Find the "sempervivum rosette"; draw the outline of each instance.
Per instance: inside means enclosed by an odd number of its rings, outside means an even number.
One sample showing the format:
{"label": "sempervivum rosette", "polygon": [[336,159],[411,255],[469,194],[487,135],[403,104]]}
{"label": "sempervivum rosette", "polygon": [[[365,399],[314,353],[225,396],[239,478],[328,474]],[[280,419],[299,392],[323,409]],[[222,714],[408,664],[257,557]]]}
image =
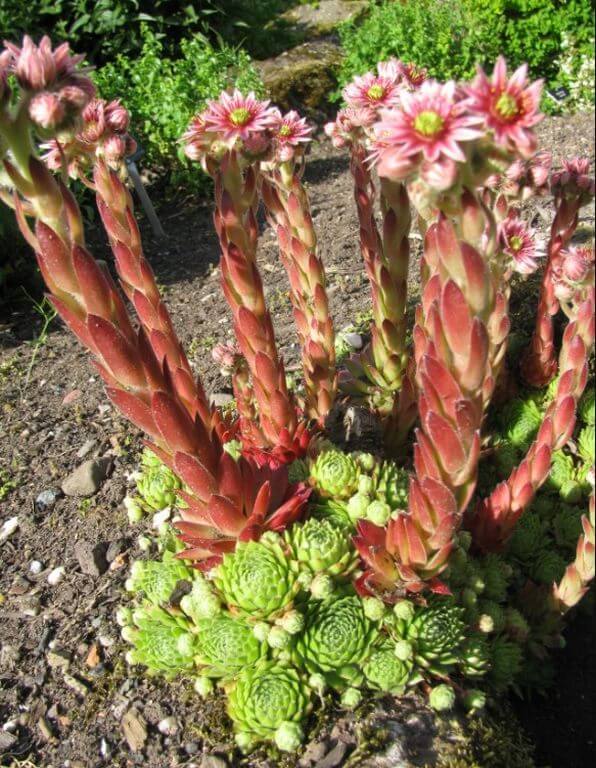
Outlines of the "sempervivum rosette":
{"label": "sempervivum rosette", "polygon": [[127,661],[131,664],[140,664],[146,667],[149,674],[160,673],[167,677],[172,677],[179,673],[193,669],[194,665],[194,636],[190,631],[190,624],[183,618],[175,616],[158,607],[150,606],[133,611],[132,623],[123,628],[122,637],[134,646],[127,654]]}
{"label": "sempervivum rosette", "polygon": [[489,644],[482,635],[475,635],[466,639],[461,646],[460,655],[460,668],[465,676],[474,678],[483,676],[489,671],[491,660],[491,650]]}
{"label": "sempervivum rosette", "polygon": [[325,572],[333,576],[347,576],[355,569],[358,563],[358,556],[353,546],[350,533],[345,529],[339,528],[327,520],[319,520],[312,518],[302,524],[295,524],[285,535],[291,557],[297,564],[300,570],[305,570],[315,573]]}
{"label": "sempervivum rosette", "polygon": [[224,555],[223,560],[214,572],[214,581],[226,604],[231,608],[254,619],[264,619],[278,615],[290,604],[300,587],[296,576],[290,568],[290,563],[279,543],[277,534],[267,534],[258,542],[239,542],[234,553]]}
{"label": "sempervivum rosette", "polygon": [[317,602],[313,601],[308,606],[305,617],[305,629],[296,639],[295,651],[298,662],[312,673],[323,673],[330,684],[340,687],[346,682],[357,682],[362,677],[359,666],[369,653],[372,645],[378,634],[375,624],[367,618],[361,599],[353,594]]}
{"label": "sempervivum rosette", "polygon": [[401,636],[413,646],[416,662],[429,670],[442,674],[459,660],[460,647],[465,638],[464,630],[465,626],[463,619],[464,609],[450,600],[438,600],[429,607],[417,609],[412,619],[407,622],[399,621]]}
{"label": "sempervivum rosette", "polygon": [[298,670],[290,666],[274,661],[266,661],[252,668],[244,669],[228,692],[228,712],[234,723],[237,742],[241,749],[247,751],[260,741],[273,740],[282,751],[294,751],[299,745],[303,737],[301,723],[311,709],[311,690]]}
{"label": "sempervivum rosette", "polygon": [[384,642],[379,647],[374,648],[362,666],[367,683],[371,688],[396,695],[402,694],[407,685],[417,681],[418,677],[413,675],[413,664],[411,660],[402,660],[396,656],[394,646],[389,642]]}
{"label": "sempervivum rosette", "polygon": [[342,499],[346,499],[356,492],[358,485],[359,469],[355,460],[350,456],[337,449],[329,449],[321,452],[311,467],[311,482],[321,495]]}
{"label": "sempervivum rosette", "polygon": [[400,509],[407,509],[408,499],[409,473],[404,469],[399,467],[392,461],[384,461],[374,469],[372,476],[374,484],[374,493],[377,499],[388,504],[391,510]]}
{"label": "sempervivum rosette", "polygon": [[182,484],[178,477],[152,452],[146,449],[142,457],[142,470],[136,479],[137,490],[142,501],[143,506],[153,511],[159,511],[165,508],[174,506],[178,500],[177,491],[182,488]]}
{"label": "sempervivum rosette", "polygon": [[193,577],[192,571],[183,564],[173,553],[166,551],[162,561],[133,561],[129,578],[126,582],[126,587],[129,591],[142,593],[149,601],[157,605],[167,602],[174,591],[179,580],[192,581]]}
{"label": "sempervivum rosette", "polygon": [[199,621],[197,625],[196,652],[196,663],[201,669],[201,673],[209,677],[228,678],[253,665],[264,656],[266,647],[264,643],[260,642],[254,634],[251,626],[241,618],[235,618],[223,612],[217,616]]}

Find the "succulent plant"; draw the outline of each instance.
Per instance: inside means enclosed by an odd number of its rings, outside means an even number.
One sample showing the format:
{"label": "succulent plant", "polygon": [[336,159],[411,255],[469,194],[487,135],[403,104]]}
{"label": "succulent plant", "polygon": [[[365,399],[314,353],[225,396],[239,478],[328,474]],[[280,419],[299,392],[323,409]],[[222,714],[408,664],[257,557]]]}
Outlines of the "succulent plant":
{"label": "succulent plant", "polygon": [[237,741],[241,749],[247,751],[260,741],[275,741],[279,749],[287,751],[294,751],[300,743],[303,736],[301,724],[311,708],[311,690],[299,671],[293,667],[277,661],[265,661],[255,666],[243,670],[228,691],[228,712],[234,723]]}
{"label": "succulent plant", "polygon": [[455,692],[451,686],[446,684],[439,684],[430,690],[429,699],[429,705],[436,711],[441,712],[451,710],[455,704],[456,698]]}
{"label": "succulent plant", "polygon": [[578,450],[580,456],[585,463],[591,466],[596,462],[596,428],[593,424],[584,427],[580,432],[577,441]]}
{"label": "succulent plant", "polygon": [[491,651],[491,666],[489,676],[490,682],[497,691],[502,691],[515,681],[516,677],[521,670],[523,654],[519,645],[503,636],[497,636],[492,644]]}
{"label": "succulent plant", "polygon": [[372,644],[378,633],[374,624],[366,617],[361,599],[353,594],[318,602],[312,602],[308,605],[305,618],[305,630],[296,639],[295,651],[298,662],[312,673],[323,672],[333,685],[339,685],[343,681],[354,682],[358,677],[358,666],[368,654]]}
{"label": "succulent plant", "polygon": [[404,626],[400,627],[402,636],[414,645],[416,661],[422,666],[434,671],[442,672],[455,664],[459,660],[460,647],[465,637],[464,631],[465,625],[463,619],[464,609],[450,600],[437,600],[429,607],[422,607],[418,608],[412,619]]}
{"label": "succulent plant", "polygon": [[483,677],[487,672],[490,666],[491,660],[491,650],[489,644],[483,635],[479,634],[475,634],[467,637],[461,645],[459,665],[463,673],[467,677],[474,678]]}
{"label": "succulent plant", "polygon": [[482,625],[482,631],[498,633],[504,629],[505,625],[505,615],[504,608],[497,602],[493,600],[484,599],[479,601],[478,606],[478,611]]}
{"label": "succulent plant", "polygon": [[519,449],[508,440],[500,440],[495,447],[494,457],[499,473],[501,477],[508,477],[519,462],[520,454]]}
{"label": "succulent plant", "polygon": [[348,687],[341,693],[340,700],[341,706],[347,709],[355,709],[361,702],[363,697],[361,692],[358,688],[352,687]]}
{"label": "succulent plant", "polygon": [[542,584],[551,585],[561,579],[566,568],[567,562],[559,553],[552,549],[544,549],[538,555],[531,569],[530,574],[533,579]]}
{"label": "succulent plant", "polygon": [[487,698],[484,691],[477,689],[470,689],[464,694],[463,703],[468,713],[473,714],[485,708]]}
{"label": "succulent plant", "polygon": [[537,433],[542,421],[542,413],[540,408],[533,399],[522,400],[516,399],[503,408],[500,418],[501,425],[510,444],[516,448],[523,451],[527,450]]}
{"label": "succulent plant", "polygon": [[[369,506],[372,500],[369,494],[360,491],[355,494],[348,500],[346,509],[351,523],[355,523],[358,520],[366,517]],[[369,480],[371,478],[365,478]]]}
{"label": "succulent plant", "polygon": [[233,617],[223,612],[213,618],[200,619],[197,623],[195,664],[201,668],[201,674],[208,677],[223,678],[230,678],[245,668],[255,665],[265,654],[266,650],[265,645],[256,638],[251,627],[247,622],[240,618]]}
{"label": "succulent plant", "polygon": [[321,520],[327,520],[337,527],[352,531],[354,527],[347,509],[347,504],[343,501],[336,500],[330,498],[326,499],[322,499],[309,506],[309,512],[312,517]]}
{"label": "succulent plant", "polygon": [[572,482],[576,480],[575,467],[572,457],[562,450],[553,453],[551,463],[551,467],[549,475],[545,485],[545,489],[560,492],[567,483]]}
{"label": "succulent plant", "polygon": [[212,618],[220,613],[222,609],[221,602],[219,598],[216,594],[210,582],[199,572],[195,572],[196,574],[193,580],[191,592],[183,596],[180,602],[180,606],[184,613],[188,616],[196,623],[203,619]]}
{"label": "succulent plant", "polygon": [[148,606],[134,611],[132,616],[134,625],[125,626],[122,632],[123,638],[134,646],[127,654],[128,663],[145,665],[150,674],[161,673],[170,678],[181,672],[190,670],[194,668],[195,637],[190,631],[190,625],[185,619],[175,616],[156,606]]}
{"label": "succulent plant", "polygon": [[338,499],[347,499],[356,492],[358,485],[359,469],[354,459],[349,455],[344,453],[338,449],[330,448],[321,452],[316,459],[311,468],[311,481],[320,494]]}
{"label": "succulent plant", "polygon": [[545,534],[546,526],[536,512],[528,509],[520,518],[517,524],[514,532],[509,542],[509,552],[516,558],[524,562],[528,561],[534,558],[536,552],[543,548],[545,541]]}
{"label": "succulent plant", "polygon": [[157,605],[167,603],[180,580],[193,581],[192,571],[180,560],[175,558],[173,553],[166,551],[161,561],[134,561],[131,568],[130,575],[126,582],[126,587],[129,591],[142,593],[151,603]]}
{"label": "succulent plant", "polygon": [[297,459],[288,466],[288,478],[290,483],[298,483],[307,481],[310,473],[308,463],[303,459]]}
{"label": "succulent plant", "polygon": [[376,466],[373,471],[372,478],[374,482],[374,492],[377,499],[388,504],[391,510],[400,509],[407,509],[408,501],[409,473],[404,469],[400,467],[392,461],[383,461],[381,464]]}
{"label": "succulent plant", "polygon": [[386,525],[391,516],[391,507],[386,502],[376,499],[369,503],[366,510],[366,518],[376,525],[382,527]]}
{"label": "succulent plant", "polygon": [[136,480],[137,490],[144,506],[153,511],[159,511],[165,508],[174,506],[177,501],[177,491],[182,488],[182,484],[178,477],[150,450],[145,449],[141,457],[142,471]]}
{"label": "succulent plant", "polygon": [[365,615],[372,621],[381,621],[387,613],[387,608],[382,600],[378,598],[370,596],[371,597],[363,597],[362,599]]}
{"label": "succulent plant", "polygon": [[298,591],[300,586],[295,575],[291,569],[289,561],[280,545],[268,539],[266,542],[238,542],[235,552],[224,555],[223,560],[214,573],[214,581],[226,604],[235,610],[254,619],[273,617],[289,606]]}
{"label": "succulent plant", "polygon": [[349,575],[356,567],[358,563],[358,556],[353,546],[349,532],[344,528],[339,528],[327,520],[319,520],[311,518],[305,522],[295,524],[285,533],[285,539],[288,545],[290,557],[297,562],[300,568],[308,570],[313,573],[320,573],[324,572],[336,577]]}
{"label": "succulent plant", "polygon": [[575,549],[577,542],[582,530],[581,519],[581,510],[579,507],[562,504],[554,518],[553,523],[553,529],[556,541],[559,546],[568,549]]}
{"label": "succulent plant", "polygon": [[520,611],[513,607],[508,607],[505,611],[505,631],[510,638],[519,643],[522,643],[526,641],[530,633],[530,625],[526,619]]}
{"label": "succulent plant", "polygon": [[480,564],[480,567],[484,588],[481,593],[489,599],[500,602],[505,599],[509,582],[511,575],[511,568],[500,556],[491,553],[484,558]]}
{"label": "succulent plant", "polygon": [[379,647],[374,648],[362,666],[367,683],[371,688],[397,695],[402,693],[411,680],[413,673],[413,662],[402,660],[395,655],[394,648],[390,642],[385,641]]}
{"label": "succulent plant", "polygon": [[579,417],[584,424],[591,425],[593,426],[596,422],[596,389],[592,383],[585,391],[579,403],[578,410]]}

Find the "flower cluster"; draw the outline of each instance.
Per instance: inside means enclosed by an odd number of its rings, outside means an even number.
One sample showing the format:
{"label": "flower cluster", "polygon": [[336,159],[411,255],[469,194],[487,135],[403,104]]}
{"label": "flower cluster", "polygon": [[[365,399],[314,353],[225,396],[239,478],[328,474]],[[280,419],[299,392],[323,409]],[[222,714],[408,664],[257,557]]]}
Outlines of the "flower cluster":
{"label": "flower cluster", "polygon": [[[325,689],[336,692],[343,707],[355,707],[367,690],[400,694],[423,680],[432,707],[444,712],[460,701],[472,712],[482,708],[487,692],[501,692],[511,685],[544,687],[547,650],[560,644],[565,614],[583,597],[594,574],[594,394],[586,390],[595,332],[594,249],[573,243],[581,209],[595,194],[588,161],[574,158],[552,172],[550,156],[536,151],[540,83],[529,83],[525,66],[509,76],[501,58],[490,77],[481,70],[470,84],[438,83],[412,65],[389,60],[345,88],[346,106],[327,131],[335,145],[348,147],[364,268],[371,286],[372,318],[369,344],[338,367],[325,272],[302,174],[311,130],[295,111],[285,115],[253,94],[225,93],[195,117],[183,138],[186,153],[213,177],[223,295],[233,316],[234,344],[216,348],[215,359],[231,379],[235,404],[226,410],[212,406],[182,347],[143,249],[121,160],[130,148],[127,113],[121,103],[92,100],[94,87],[67,48],[25,38],[22,48],[9,44],[0,55],[0,199],[14,209],[20,228],[34,250],[54,308],[92,356],[112,403],[149,438],[135,495],[125,502],[132,522],[152,511],[156,525],[168,517],[160,557],[134,564],[127,585],[136,602],[119,614],[131,661],[154,673],[191,675],[201,696],[222,684],[239,746],[246,751],[265,740],[291,752],[302,741],[307,716]],[[302,383],[289,385],[257,259],[261,202],[286,271],[301,357]],[[383,432],[375,453],[347,452],[324,438],[339,389],[344,398],[369,407]],[[117,280],[95,260],[85,244],[83,217],[66,182],[65,168],[92,187],[114,259]],[[530,274],[544,264],[535,329],[525,352],[511,333],[512,273]],[[548,193],[554,198],[554,216],[546,246],[522,217],[524,200]],[[420,296],[410,334],[407,299],[411,227],[421,231]],[[567,319],[559,346],[554,320],[560,309]],[[9,96],[7,72],[13,72],[19,91]]]}

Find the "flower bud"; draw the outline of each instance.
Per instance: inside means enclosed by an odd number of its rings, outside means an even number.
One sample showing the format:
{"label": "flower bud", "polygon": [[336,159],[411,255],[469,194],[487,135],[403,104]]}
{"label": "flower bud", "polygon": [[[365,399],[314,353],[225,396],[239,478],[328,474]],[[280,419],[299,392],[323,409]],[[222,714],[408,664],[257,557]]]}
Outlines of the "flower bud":
{"label": "flower bud", "polygon": [[354,709],[360,703],[362,699],[362,694],[358,689],[354,688],[348,688],[341,694],[340,702],[342,706],[348,709]]}
{"label": "flower bud", "polygon": [[386,609],[383,601],[375,597],[365,597],[362,601],[365,615],[372,621],[380,621],[384,616]]}
{"label": "flower bud", "polygon": [[396,617],[401,620],[405,621],[409,621],[413,618],[415,611],[415,607],[413,603],[407,600],[403,600],[395,604],[393,611]]}
{"label": "flower bud", "polygon": [[313,597],[315,599],[323,600],[331,596],[334,590],[334,583],[332,578],[326,574],[317,574],[312,581],[310,586],[310,590]]}
{"label": "flower bud", "polygon": [[444,684],[440,684],[432,689],[429,695],[429,704],[436,712],[448,711],[452,709],[455,703],[456,698],[454,690],[451,686]]}
{"label": "flower bud", "polygon": [[205,676],[200,676],[195,679],[194,686],[194,690],[203,698],[205,698],[212,693],[214,689],[214,685],[213,681],[209,678]]}

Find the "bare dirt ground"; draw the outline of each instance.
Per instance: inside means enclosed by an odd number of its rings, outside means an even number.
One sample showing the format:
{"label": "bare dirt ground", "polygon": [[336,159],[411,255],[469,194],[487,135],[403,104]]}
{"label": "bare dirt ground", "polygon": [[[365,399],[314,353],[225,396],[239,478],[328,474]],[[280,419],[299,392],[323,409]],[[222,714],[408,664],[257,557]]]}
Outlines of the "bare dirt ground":
{"label": "bare dirt ground", "polygon": [[[203,750],[223,737],[214,724],[223,711],[220,704],[200,705],[188,684],[171,685],[127,674],[114,613],[119,604],[129,561],[139,554],[135,541],[144,526],[130,527],[122,505],[140,446],[139,435],[106,402],[100,381],[89,364],[87,354],[57,320],[31,364],[41,320],[28,304],[0,309],[0,523],[17,516],[18,528],[0,548],[0,765],[30,758],[35,766],[72,768],[145,765],[159,767],[201,764]],[[210,357],[212,346],[231,337],[230,318],[219,288],[218,251],[208,203],[189,201],[161,208],[161,216],[168,240],[158,244],[143,223],[146,248],[181,338],[209,392],[225,392],[227,386]],[[347,158],[324,145],[314,146],[306,174],[321,251],[327,270],[332,311],[338,328],[350,323],[371,305],[361,262]],[[539,764],[565,768],[581,765],[592,749],[594,646],[574,639],[559,657],[560,683],[546,702],[537,699],[521,709],[538,746]],[[285,274],[277,256],[274,234],[264,226],[260,262],[281,351],[290,366],[298,360]],[[594,115],[547,119],[541,129],[543,143],[555,156],[586,155],[594,159]],[[60,486],[65,477],[86,460],[111,457],[108,475],[95,494],[86,499],[63,495]],[[131,710],[146,731],[140,751],[132,752],[121,719]],[[513,301],[523,322],[530,322],[532,309],[526,300],[537,284],[535,280]],[[96,256],[111,260],[101,232],[96,228],[89,232]],[[537,227],[544,229],[550,212],[542,201],[533,212]],[[415,240],[411,287],[415,295],[420,240]],[[586,210],[582,225],[593,233],[594,210]],[[586,634],[586,618],[576,628]],[[202,763],[221,768],[226,762]]]}

